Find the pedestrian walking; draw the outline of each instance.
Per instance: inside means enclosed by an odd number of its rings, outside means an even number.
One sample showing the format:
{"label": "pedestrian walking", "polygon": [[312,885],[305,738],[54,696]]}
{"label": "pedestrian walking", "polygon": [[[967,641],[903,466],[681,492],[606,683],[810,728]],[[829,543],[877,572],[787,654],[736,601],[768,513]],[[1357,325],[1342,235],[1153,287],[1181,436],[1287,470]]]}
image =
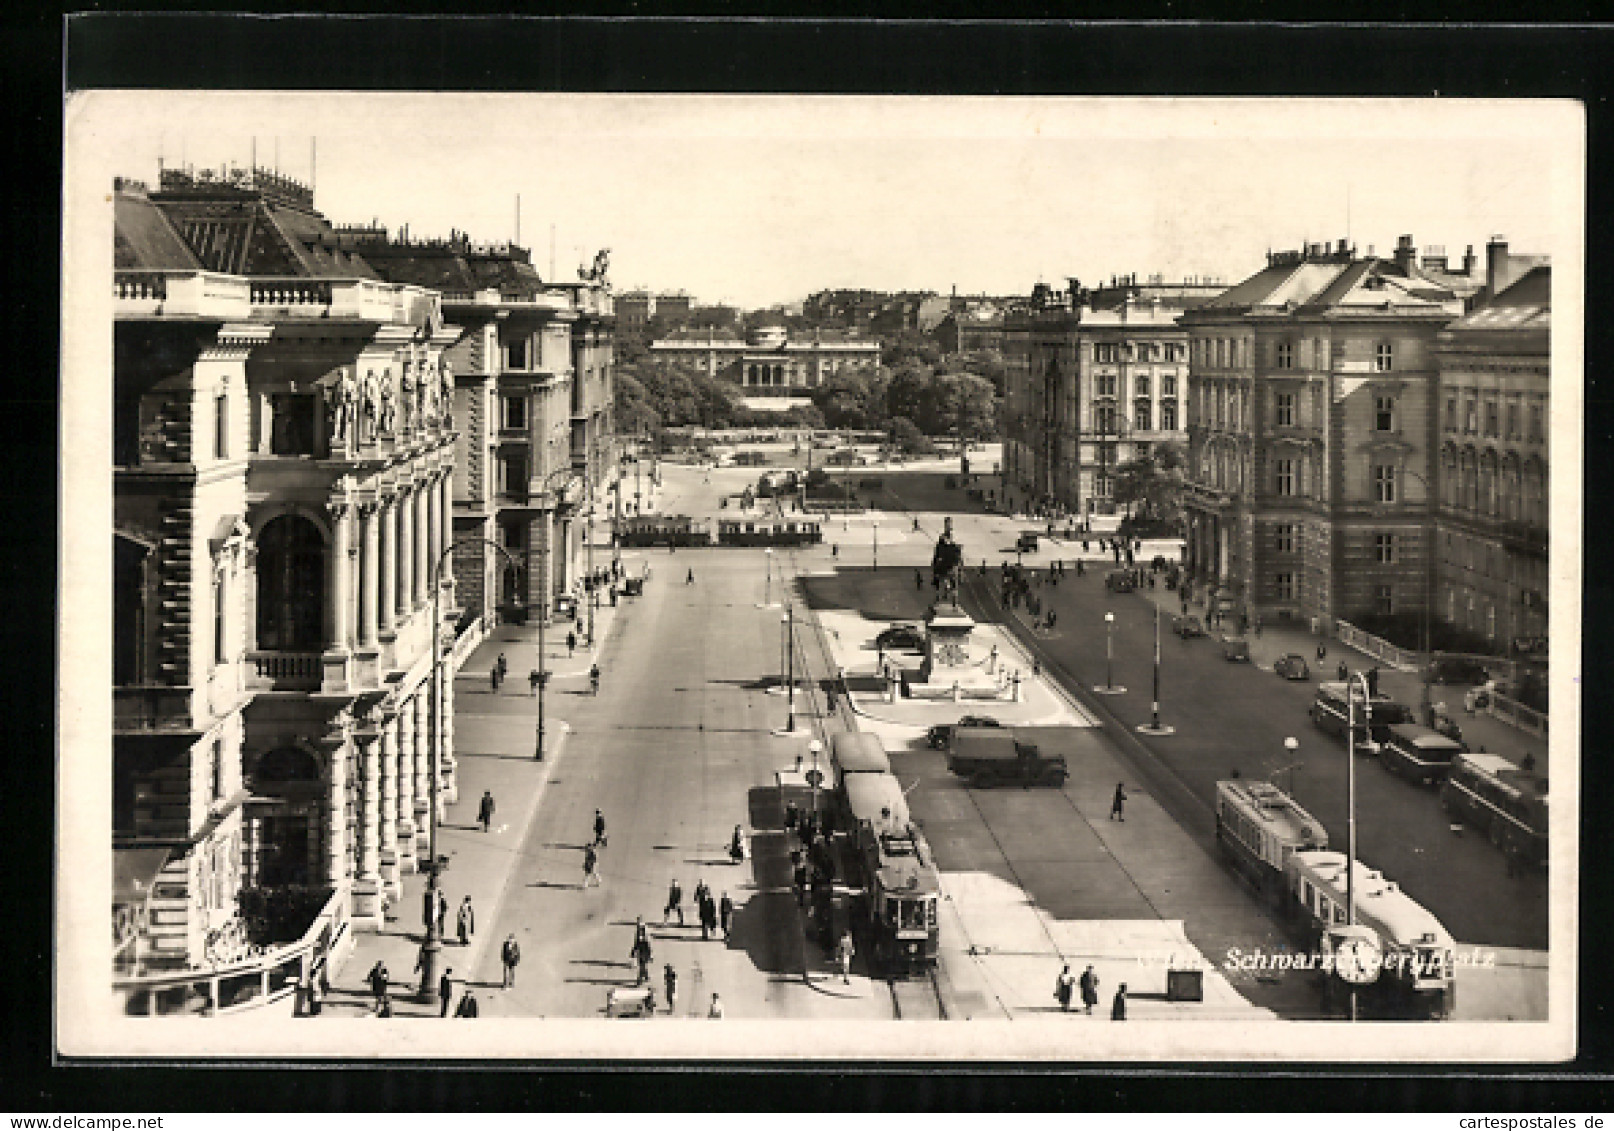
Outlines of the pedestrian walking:
{"label": "pedestrian walking", "polygon": [[583,878],[582,887],[586,888],[592,885],[597,886],[602,886],[602,881],[598,869],[598,858],[596,850],[593,845],[589,845],[584,848],[583,863]]}
{"label": "pedestrian walking", "polygon": [[735,825],[729,846],[729,853],[731,861],[736,864],[742,863],[746,856],[746,848],[744,834],[740,825]]}
{"label": "pedestrian walking", "polygon": [[457,930],[460,946],[468,946],[471,937],[474,933],[474,911],[471,896],[467,894],[463,898],[457,912]]}
{"label": "pedestrian walking", "polygon": [[851,933],[849,929],[842,934],[836,949],[837,962],[843,976],[843,983],[849,984],[849,975],[851,964],[855,949]]}
{"label": "pedestrian walking", "polygon": [[383,993],[379,999],[376,1006],[375,1016],[382,1018],[390,1018],[394,1015],[390,997]]}
{"label": "pedestrian walking", "polygon": [[694,578],[693,569],[689,568],[687,573],[686,580],[686,585],[690,585],[694,584]]}
{"label": "pedestrian walking", "polygon": [[722,1019],[724,1016],[724,1007],[718,994],[714,992],[711,997],[711,1000],[707,1015],[707,1019]]}
{"label": "pedestrian walking", "polygon": [[460,1001],[459,1005],[454,1014],[455,1018],[475,1018],[479,1016],[479,1006],[473,992],[467,989]]}
{"label": "pedestrian walking", "polygon": [[1316,658],[1319,664],[1326,658],[1327,650],[1326,643],[1319,642],[1316,651]]}
{"label": "pedestrian walking", "polygon": [[1080,996],[1086,1013],[1090,1015],[1099,999],[1097,990],[1099,981],[1092,965],[1088,965],[1081,976],[1079,983]]}
{"label": "pedestrian walking", "polygon": [[725,941],[730,937],[731,923],[734,905],[728,893],[724,891],[718,903],[719,923]]}
{"label": "pedestrian walking", "polygon": [[501,684],[507,676],[508,670],[508,664],[507,659],[504,653],[500,653],[497,660],[497,664],[499,676],[499,680]]}
{"label": "pedestrian walking", "polygon": [[569,657],[574,655],[577,641],[575,631],[569,631],[566,638]]}
{"label": "pedestrian walking", "polygon": [[446,920],[448,909],[448,902],[446,896],[439,888],[436,893],[436,932],[439,937],[446,937]]}
{"label": "pedestrian walking", "polygon": [[500,954],[503,972],[503,988],[512,988],[515,983],[516,970],[521,958],[520,948],[512,931],[502,945]]}
{"label": "pedestrian walking", "polygon": [[1123,983],[1118,988],[1112,1002],[1111,1017],[1113,1021],[1126,1021],[1127,986]]}
{"label": "pedestrian walking", "polygon": [[485,790],[479,804],[478,819],[482,825],[484,833],[489,832],[491,823],[496,807],[495,802],[490,790]]}
{"label": "pedestrian walking", "polygon": [[709,939],[712,933],[718,929],[718,914],[716,902],[708,891],[701,903],[700,914],[703,940]]}
{"label": "pedestrian walking", "polygon": [[682,904],[682,888],[675,877],[670,883],[667,900],[663,914],[663,923],[666,924],[671,913],[676,911],[679,919],[679,925],[683,926],[685,922]]}
{"label": "pedestrian walking", "polygon": [[439,990],[441,1010],[439,1019],[448,1017],[453,994],[452,968],[446,968],[439,981]]}
{"label": "pedestrian walking", "polygon": [[838,558],[838,544],[831,543],[832,558]]}
{"label": "pedestrian walking", "polygon": [[784,826],[787,831],[793,831],[798,827],[799,813],[799,808],[796,801],[792,800],[786,803],[784,819]]}
{"label": "pedestrian walking", "polygon": [[496,663],[490,670],[490,685],[491,693],[497,694],[499,690],[500,675]]}
{"label": "pedestrian walking", "polygon": [[531,669],[529,673],[529,685],[530,695],[534,697],[537,695],[539,687],[542,681],[542,677],[538,669]]}
{"label": "pedestrian walking", "polygon": [[1069,1010],[1074,996],[1075,984],[1075,979],[1070,971],[1070,967],[1067,963],[1056,980],[1054,995],[1063,1012]]}
{"label": "pedestrian walking", "polygon": [[637,963],[637,976],[636,985],[643,985],[649,978],[649,969],[653,956],[652,948],[648,935],[642,929],[637,935],[630,951],[630,958]]}
{"label": "pedestrian walking", "polygon": [[1127,795],[1124,789],[1124,783],[1118,783],[1113,796],[1111,810],[1109,815],[1110,819],[1124,821],[1124,804],[1127,799]]}
{"label": "pedestrian walking", "polygon": [[367,976],[367,980],[376,999],[378,1005],[387,997],[390,979],[390,974],[383,961],[377,961]]}
{"label": "pedestrian walking", "polygon": [[422,975],[419,989],[422,994],[426,992],[428,987],[425,979],[427,956],[427,944],[423,943],[417,952],[417,960],[414,967],[414,972]]}
{"label": "pedestrian walking", "polygon": [[1341,681],[1346,681],[1349,677],[1348,668],[1342,660],[1338,665],[1337,670],[1337,678]]}
{"label": "pedestrian walking", "polygon": [[591,666],[589,673],[590,688],[591,694],[597,696],[599,688],[600,678],[600,670],[597,664]]}
{"label": "pedestrian walking", "polygon": [[807,867],[805,862],[798,859],[793,870],[793,883],[799,907],[803,904],[807,883]]}
{"label": "pedestrian walking", "polygon": [[603,847],[607,845],[606,828],[606,822],[601,811],[597,808],[594,815],[593,829],[594,833],[593,845]]}
{"label": "pedestrian walking", "polygon": [[664,986],[666,997],[668,1015],[676,1014],[677,973],[671,964],[665,964],[664,969]]}

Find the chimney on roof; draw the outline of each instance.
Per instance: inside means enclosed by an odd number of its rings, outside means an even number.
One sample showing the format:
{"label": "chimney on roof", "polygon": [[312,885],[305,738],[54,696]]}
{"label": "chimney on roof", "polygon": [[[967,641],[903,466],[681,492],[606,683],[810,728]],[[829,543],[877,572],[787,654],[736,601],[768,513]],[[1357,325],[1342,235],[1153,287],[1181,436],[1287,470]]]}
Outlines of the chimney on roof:
{"label": "chimney on roof", "polygon": [[1413,242],[1413,238],[1409,233],[1398,237],[1397,244],[1394,255],[1394,261],[1397,267],[1404,274],[1410,275],[1417,265],[1417,253]]}
{"label": "chimney on roof", "polygon": [[1487,245],[1487,271],[1486,288],[1489,295],[1494,296],[1511,282],[1509,267],[1509,245],[1505,235],[1497,234],[1492,236]]}
{"label": "chimney on roof", "polygon": [[1475,273],[1477,265],[1477,258],[1475,254],[1473,245],[1467,245],[1463,259],[1463,274],[1472,278]]}

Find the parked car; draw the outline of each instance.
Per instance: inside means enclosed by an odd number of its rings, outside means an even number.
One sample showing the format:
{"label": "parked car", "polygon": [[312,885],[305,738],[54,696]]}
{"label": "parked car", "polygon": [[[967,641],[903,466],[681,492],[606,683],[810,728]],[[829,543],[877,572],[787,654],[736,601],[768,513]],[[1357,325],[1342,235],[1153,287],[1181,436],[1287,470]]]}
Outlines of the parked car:
{"label": "parked car", "polygon": [[1024,552],[1035,552],[1039,545],[1039,537],[1037,533],[1028,531],[1020,534],[1016,544],[1017,551]]}
{"label": "parked car", "polygon": [[1189,615],[1184,616],[1180,615],[1173,618],[1172,631],[1185,639],[1192,637],[1208,635],[1201,621],[1197,616]]}
{"label": "parked car", "polygon": [[876,647],[885,650],[905,649],[923,651],[927,645],[924,633],[917,625],[907,624],[897,624],[882,630],[875,638]]}
{"label": "parked car", "polygon": [[939,724],[930,728],[927,734],[927,743],[933,749],[945,749],[951,744],[954,733],[959,729],[977,727],[1001,728],[1002,724],[994,718],[987,716],[965,715],[954,724]]}
{"label": "parked car", "polygon": [[1105,580],[1106,589],[1113,592],[1133,592],[1136,587],[1133,571],[1122,569],[1108,571]]}
{"label": "parked car", "polygon": [[1439,684],[1484,684],[1489,680],[1490,676],[1486,668],[1479,660],[1465,657],[1440,657],[1429,662],[1428,669],[1429,682]]}
{"label": "parked car", "polygon": [[1283,678],[1290,680],[1301,681],[1309,679],[1309,668],[1305,657],[1296,653],[1288,653],[1278,658],[1274,665],[1274,672]]}
{"label": "parked car", "polygon": [[1251,657],[1248,640],[1240,637],[1224,637],[1221,641],[1222,651],[1224,659],[1231,662],[1250,662]]}
{"label": "parked car", "polygon": [[623,580],[623,596],[640,596],[643,592],[644,580],[640,577],[630,577]]}

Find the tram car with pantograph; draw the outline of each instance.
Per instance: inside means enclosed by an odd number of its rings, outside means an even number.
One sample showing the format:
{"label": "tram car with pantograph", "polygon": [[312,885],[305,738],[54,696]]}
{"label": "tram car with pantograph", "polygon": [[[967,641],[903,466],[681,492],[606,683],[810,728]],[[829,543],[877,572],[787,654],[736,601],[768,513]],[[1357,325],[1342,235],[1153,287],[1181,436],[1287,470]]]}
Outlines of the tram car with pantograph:
{"label": "tram car with pantograph", "polygon": [[864,920],[876,968],[893,978],[926,972],[936,964],[939,939],[938,912],[939,876],[927,844],[914,824],[898,781],[891,773],[845,772],[841,784],[858,881],[862,888]]}

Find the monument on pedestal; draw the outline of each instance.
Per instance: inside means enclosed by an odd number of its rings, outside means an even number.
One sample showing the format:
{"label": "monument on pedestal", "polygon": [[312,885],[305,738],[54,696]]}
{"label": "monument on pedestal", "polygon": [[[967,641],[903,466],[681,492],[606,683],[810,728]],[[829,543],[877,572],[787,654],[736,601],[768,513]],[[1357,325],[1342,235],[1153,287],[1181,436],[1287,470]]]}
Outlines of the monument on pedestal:
{"label": "monument on pedestal", "polygon": [[942,535],[938,538],[932,560],[932,582],[938,597],[927,614],[927,649],[916,680],[909,681],[909,696],[920,698],[998,698],[1002,692],[996,675],[988,672],[971,654],[969,639],[976,623],[962,608],[957,597],[963,558],[962,548],[954,538],[951,518],[946,518]]}

